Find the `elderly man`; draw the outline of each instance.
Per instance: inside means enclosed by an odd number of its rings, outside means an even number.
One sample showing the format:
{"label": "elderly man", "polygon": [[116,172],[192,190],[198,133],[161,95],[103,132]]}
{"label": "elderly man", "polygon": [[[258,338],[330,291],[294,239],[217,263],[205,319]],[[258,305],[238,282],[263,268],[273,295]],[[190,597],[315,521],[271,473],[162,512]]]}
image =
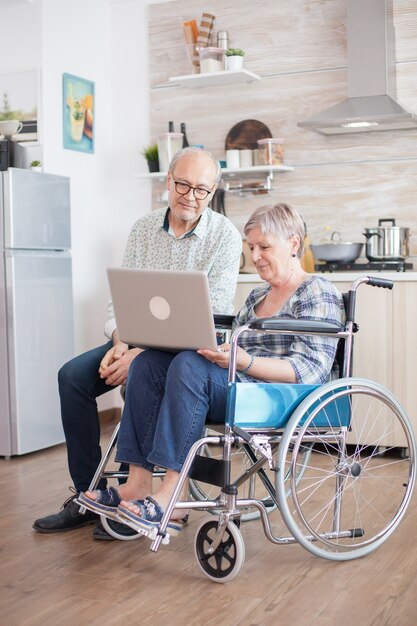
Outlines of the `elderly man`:
{"label": "elderly man", "polygon": [[[208,152],[195,148],[186,148],[175,155],[170,164],[167,180],[169,206],[152,212],[137,221],[130,232],[123,261],[123,267],[144,269],[199,270],[207,273],[212,304],[214,313],[232,314],[232,304],[239,267],[242,241],[239,232],[227,218],[211,210],[208,205],[218,185],[221,175],[219,165]],[[132,348],[120,341],[111,304],[105,329],[108,343],[74,358],[63,366],[58,375],[62,419],[67,445],[69,471],[76,491],[64,504],[60,512],[36,520],[32,527],[42,533],[62,532],[80,527],[97,519],[93,513],[79,514],[79,506],[73,501],[79,492],[87,490],[101,458],[99,419],[96,398],[126,381],[130,363],[142,350]],[[102,531],[97,527],[93,535],[100,539]],[[102,482],[97,488],[103,489],[106,485]]]}

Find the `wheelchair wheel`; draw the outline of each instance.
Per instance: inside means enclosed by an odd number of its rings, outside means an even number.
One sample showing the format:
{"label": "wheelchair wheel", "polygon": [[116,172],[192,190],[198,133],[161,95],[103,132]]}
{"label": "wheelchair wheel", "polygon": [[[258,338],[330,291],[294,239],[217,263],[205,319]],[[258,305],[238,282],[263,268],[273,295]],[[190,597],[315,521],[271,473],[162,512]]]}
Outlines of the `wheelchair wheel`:
{"label": "wheelchair wheel", "polygon": [[245,556],[245,548],[242,536],[235,522],[229,521],[227,525],[221,542],[216,551],[210,554],[209,549],[213,542],[217,531],[218,523],[213,517],[209,517],[202,520],[196,531],[195,540],[195,554],[199,565],[204,574],[213,581],[219,583],[225,583],[235,578],[239,572],[244,562]]}
{"label": "wheelchair wheel", "polygon": [[[298,462],[295,471],[295,483],[298,484],[304,474],[305,471],[308,466],[313,446],[313,442],[308,442],[300,446]],[[289,479],[292,477],[291,468],[291,461],[293,446],[289,445],[285,466],[285,470],[284,479],[286,487],[285,494],[287,499],[291,496],[292,490],[292,480]],[[276,484],[276,490],[278,493],[279,472],[275,472]]]}
{"label": "wheelchair wheel", "polygon": [[[296,540],[313,554],[332,560],[347,560],[364,556],[378,548],[394,531],[402,519],[409,504],[415,483],[415,464],[416,446],[411,426],[402,406],[386,388],[374,382],[358,378],[346,378],[333,381],[313,391],[297,408],[286,427],[278,454],[278,498],[283,519]],[[305,441],[314,441],[313,451],[301,477],[296,476]],[[291,496],[287,501],[285,479],[288,468],[290,472]],[[400,454],[403,448],[409,449],[407,454]]]}
{"label": "wheelchair wheel", "polygon": [[[267,490],[257,475],[254,475],[243,483],[239,488],[238,498],[243,499],[256,499],[262,501],[266,507],[268,513],[272,512],[276,507]],[[247,447],[243,445],[240,445],[232,448],[231,456],[232,466],[232,480],[234,480],[248,469],[252,464]],[[190,479],[190,493],[192,498],[197,501],[212,500],[218,496],[219,492],[219,487],[205,483],[196,480]],[[223,459],[223,448],[220,446],[213,446],[205,445],[200,454],[213,458]],[[260,514],[257,509],[249,508],[247,509],[241,509],[241,521],[248,521],[259,518]],[[267,463],[263,466],[272,484],[275,485],[275,472],[270,471]],[[214,510],[209,512],[215,515],[218,513]],[[207,432],[203,436],[207,436]],[[258,454],[255,458],[259,458]]]}
{"label": "wheelchair wheel", "polygon": [[102,524],[108,534],[112,537],[116,539],[126,541],[135,540],[144,535],[139,533],[132,528],[127,525],[108,518],[101,514],[100,519]]}

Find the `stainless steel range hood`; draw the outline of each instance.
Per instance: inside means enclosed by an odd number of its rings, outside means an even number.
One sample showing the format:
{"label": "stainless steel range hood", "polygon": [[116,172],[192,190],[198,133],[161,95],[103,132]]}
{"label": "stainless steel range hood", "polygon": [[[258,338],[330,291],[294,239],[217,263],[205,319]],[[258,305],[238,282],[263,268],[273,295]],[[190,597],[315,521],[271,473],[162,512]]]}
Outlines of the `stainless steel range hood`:
{"label": "stainless steel range hood", "polygon": [[327,135],[392,130],[417,129],[417,116],[405,110],[396,100],[396,90],[394,36],[391,0],[347,0],[347,48],[348,70],[348,98],[340,103],[317,114],[303,122],[299,122],[298,126]]}

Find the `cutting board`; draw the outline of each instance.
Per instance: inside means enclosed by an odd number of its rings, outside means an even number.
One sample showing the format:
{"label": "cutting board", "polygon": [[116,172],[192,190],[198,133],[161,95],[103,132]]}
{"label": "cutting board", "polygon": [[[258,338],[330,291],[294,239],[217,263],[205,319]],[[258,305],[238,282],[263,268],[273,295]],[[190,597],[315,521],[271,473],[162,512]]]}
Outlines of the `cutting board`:
{"label": "cutting board", "polygon": [[232,127],[228,133],[225,142],[225,150],[234,149],[257,149],[258,147],[257,140],[265,138],[272,138],[271,132],[265,124],[257,120],[250,119],[248,120],[243,120]]}

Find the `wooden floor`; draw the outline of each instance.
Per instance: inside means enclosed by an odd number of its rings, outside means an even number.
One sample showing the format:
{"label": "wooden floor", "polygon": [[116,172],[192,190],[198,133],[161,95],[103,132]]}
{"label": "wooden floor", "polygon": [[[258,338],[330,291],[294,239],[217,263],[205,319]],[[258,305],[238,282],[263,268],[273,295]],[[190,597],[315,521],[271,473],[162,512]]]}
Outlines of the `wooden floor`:
{"label": "wooden floor", "polygon": [[0,459],[0,483],[3,503],[0,515],[1,546],[0,557],[1,588],[0,593],[0,622],[1,626],[70,625],[125,625],[174,626],[179,625],[282,626],[415,625],[417,621],[417,508],[415,498],[403,522],[388,542],[373,554],[365,558],[344,563],[334,563],[311,555],[299,546],[275,546],[266,540],[259,522],[247,522],[241,526],[246,548],[246,561],[238,577],[225,585],[214,584],[201,574],[194,557],[194,533],[203,513],[192,512],[190,525],[168,546],[163,546],[157,554],[149,552],[149,542],[145,538],[129,542],[92,540],[92,525],[72,532],[49,535],[38,534],[31,528],[34,518],[57,511],[69,493],[65,446],[58,447],[10,460]]}

